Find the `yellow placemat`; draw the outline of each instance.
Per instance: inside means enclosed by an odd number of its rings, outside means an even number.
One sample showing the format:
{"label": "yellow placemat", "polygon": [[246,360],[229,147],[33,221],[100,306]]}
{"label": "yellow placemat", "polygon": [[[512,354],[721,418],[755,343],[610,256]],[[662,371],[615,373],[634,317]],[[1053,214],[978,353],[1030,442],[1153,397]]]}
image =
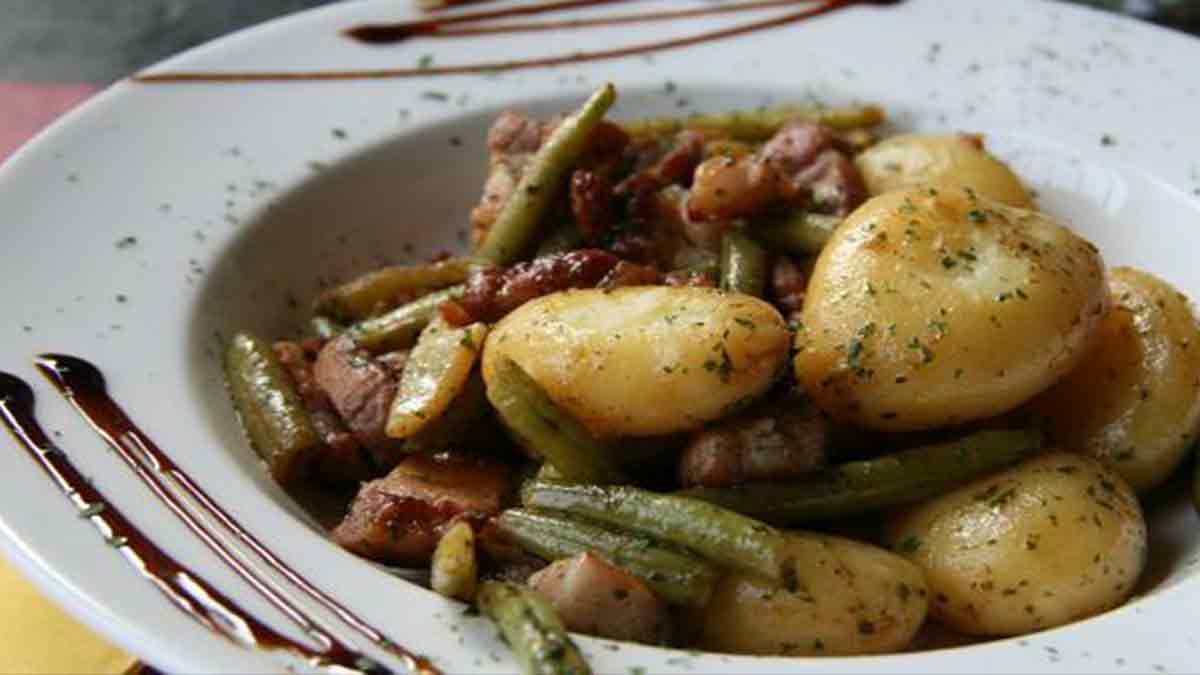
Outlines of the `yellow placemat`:
{"label": "yellow placemat", "polygon": [[136,659],[108,643],[72,618],[47,599],[4,559],[0,557],[0,673],[102,673],[121,674],[136,670]]}

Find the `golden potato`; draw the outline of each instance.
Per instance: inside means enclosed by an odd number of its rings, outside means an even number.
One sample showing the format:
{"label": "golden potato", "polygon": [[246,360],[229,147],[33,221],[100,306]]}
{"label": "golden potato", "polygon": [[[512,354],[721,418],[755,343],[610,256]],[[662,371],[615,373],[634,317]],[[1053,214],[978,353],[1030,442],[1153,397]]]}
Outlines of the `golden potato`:
{"label": "golden potato", "polygon": [[1120,476],[1093,459],[1070,453],[1054,452],[1025,462],[997,475],[979,480],[895,516],[889,524],[887,537],[893,546],[923,568],[933,598],[930,614],[955,630],[974,635],[1011,636],[1077,621],[1121,604],[1132,592],[1146,561],[1146,526],[1135,494]]}
{"label": "golden potato", "polygon": [[484,347],[483,376],[488,383],[501,356],[511,358],[544,388],[551,399],[599,437],[659,435],[695,429],[766,391],[786,361],[790,339],[784,320],[770,304],[753,297],[702,288],[653,286],[569,291],[549,295],[524,304],[497,324],[489,335]]}
{"label": "golden potato", "polygon": [[932,135],[910,134],[888,138],[857,155],[856,162],[871,195],[876,195],[902,188],[931,185],[940,188],[971,187],[979,194],[1011,206],[1030,208],[1032,202],[1020,180],[1009,167],[986,151],[978,137],[963,135]]}
{"label": "golden potato", "polygon": [[1109,288],[1113,306],[1100,325],[1099,337],[1079,366],[1031,404],[1053,441],[1064,449],[1093,456],[1108,464],[1139,491],[1159,485],[1181,462],[1194,441],[1200,421],[1200,328],[1186,298],[1165,282],[1149,274],[1129,268],[1117,268],[1110,273]]}
{"label": "golden potato", "polygon": [[910,188],[873,198],[846,218],[818,257],[808,289],[796,342],[795,373],[815,402],[835,418],[882,430],[902,431],[935,428],[1001,414],[1023,403],[1071,370],[1090,344],[1107,303],[1103,263],[1096,248],[1047,215],[994,203],[968,189]]}
{"label": "golden potato", "polygon": [[923,622],[929,605],[928,591],[921,570],[901,557],[874,546],[837,537],[808,533],[788,533],[787,555],[792,559],[795,583],[789,588],[753,576],[731,573],[721,579],[709,604],[693,619],[701,648],[734,653],[795,655],[838,655],[883,653],[901,650],[912,640]]}

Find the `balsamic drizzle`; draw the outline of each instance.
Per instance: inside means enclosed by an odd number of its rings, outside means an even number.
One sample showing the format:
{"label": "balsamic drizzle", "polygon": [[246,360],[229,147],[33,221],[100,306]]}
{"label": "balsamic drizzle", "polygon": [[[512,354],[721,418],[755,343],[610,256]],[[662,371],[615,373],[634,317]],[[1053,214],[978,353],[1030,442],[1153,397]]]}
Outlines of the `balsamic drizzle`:
{"label": "balsamic drizzle", "polygon": [[[440,66],[346,70],[279,71],[173,71],[135,75],[130,80],[141,83],[185,83],[194,82],[229,83],[387,79],[489,73],[590,62],[682,48],[790,24],[858,4],[895,4],[901,0],[794,0],[815,3],[813,7],[779,16],[688,36],[593,51],[577,51],[565,54],[516,60],[485,62]],[[387,27],[362,27],[349,29],[348,34],[356,39],[375,43],[401,40],[436,33],[441,26],[526,13],[531,9],[542,11],[586,4],[601,4],[604,0],[582,0],[578,3],[553,3],[427,20]],[[741,3],[735,11],[758,10],[757,3]],[[606,0],[610,2],[620,2],[625,0]]]}
{"label": "balsamic drizzle", "polygon": [[400,647],[282,561],[224,510],[133,422],[109,395],[103,375],[96,366],[80,358],[66,355],[44,354],[36,360],[37,367],[131,468],[142,482],[211,549],[276,607],[327,648],[324,659],[345,667],[376,672],[388,672],[340,642],[323,627],[310,619],[280,592],[257,576],[238,556],[232,554],[197,521],[181,498],[165,487],[168,480],[232,533],[264,562],[306,595],[320,604],[376,646],[401,659],[410,671],[432,675],[438,672],[427,660]]}
{"label": "balsamic drizzle", "polygon": [[313,665],[332,663],[359,671],[357,657],[336,649],[317,650],[284,636],[258,620],[194,572],[158,547],[135,526],[78,471],[64,454],[48,437],[34,416],[34,393],[27,383],[8,373],[0,372],[0,417],[14,438],[40,466],[78,510],[79,517],[89,520],[113,548],[119,552],[134,569],[166,596],[171,603],[206,628],[243,647],[289,651],[304,657]]}

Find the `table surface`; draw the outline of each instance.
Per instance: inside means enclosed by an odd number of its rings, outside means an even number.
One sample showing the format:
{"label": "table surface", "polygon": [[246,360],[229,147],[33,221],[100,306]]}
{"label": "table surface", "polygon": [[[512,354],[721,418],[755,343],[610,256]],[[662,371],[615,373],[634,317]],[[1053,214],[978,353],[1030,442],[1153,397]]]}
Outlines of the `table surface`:
{"label": "table surface", "polygon": [[[1,0],[0,5],[0,162],[43,126],[107,84],[170,55],[236,29],[336,0]],[[121,673],[133,660],[92,637],[28,587],[16,574],[0,561],[0,591],[5,599],[0,612],[0,672],[60,671],[74,669]],[[1122,11],[1200,36],[1200,0],[1074,0],[1082,3]],[[67,635],[78,648],[75,661],[62,661],[61,639]],[[28,630],[31,621],[50,630]]]}

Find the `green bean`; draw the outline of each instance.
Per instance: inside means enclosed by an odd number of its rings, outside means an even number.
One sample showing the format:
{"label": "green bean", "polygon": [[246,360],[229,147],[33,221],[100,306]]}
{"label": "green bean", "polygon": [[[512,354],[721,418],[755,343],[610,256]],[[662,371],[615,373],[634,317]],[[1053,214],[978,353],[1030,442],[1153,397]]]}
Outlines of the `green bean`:
{"label": "green bean", "polygon": [[270,472],[278,483],[287,485],[297,478],[311,450],[320,444],[320,438],[288,374],[267,342],[243,332],[235,334],[226,347],[224,366],[230,395],[253,447],[268,464]]}
{"label": "green bean", "polygon": [[537,257],[552,254],[565,252],[580,248],[584,243],[584,239],[577,225],[573,223],[566,223],[552,231],[540,244],[536,252]]}
{"label": "green bean", "polygon": [[477,598],[479,609],[494,621],[517,659],[526,675],[590,675],[591,671],[575,644],[571,640],[552,606],[532,589],[506,582],[486,581],[480,585]]}
{"label": "green bean", "polygon": [[797,481],[723,488],[697,488],[683,491],[676,494],[713,503],[781,526],[832,518],[925,499],[942,493],[957,485],[991,473],[1036,453],[1043,446],[1040,432],[1029,430],[994,430],[978,432],[950,442],[920,447],[869,460],[845,463],[816,473]]}
{"label": "green bean", "polygon": [[641,137],[673,134],[685,129],[693,129],[707,133],[712,136],[723,136],[742,141],[763,141],[771,137],[787,122],[798,119],[814,122],[839,130],[876,126],[884,121],[884,112],[880,107],[872,105],[840,107],[810,107],[790,106],[754,111],[742,111],[714,114],[697,114],[684,118],[655,118],[629,121],[622,124],[625,130],[632,135]]}
{"label": "green bean", "polygon": [[361,320],[379,312],[395,307],[397,297],[407,293],[433,290],[464,282],[471,268],[481,262],[467,258],[451,258],[443,261],[420,265],[407,265],[386,267],[368,273],[320,294],[314,304],[314,312],[342,320]]}
{"label": "green bean", "polygon": [[318,315],[313,317],[310,321],[310,326],[314,334],[318,337],[324,340],[332,339],[345,330],[345,327],[336,321],[328,317]]}
{"label": "green bean", "polygon": [[478,251],[480,256],[499,265],[508,265],[520,259],[532,247],[542,221],[561,191],[567,173],[572,169],[586,149],[589,138],[615,100],[616,92],[611,82],[593,94],[581,108],[561,123],[537,152],[495,221],[489,229]]}
{"label": "green bean", "polygon": [[675,270],[701,274],[708,274],[716,278],[720,271],[720,261],[718,256],[709,251],[698,248],[684,248],[675,254],[672,262]]}
{"label": "green bean", "polygon": [[722,237],[720,264],[721,278],[720,285],[723,290],[761,297],[765,292],[767,271],[767,254],[759,244],[740,232],[730,231]]}
{"label": "green bean", "polygon": [[751,235],[771,248],[786,253],[797,255],[811,255],[819,253],[831,236],[834,230],[843,220],[834,216],[801,212],[796,212],[778,220],[753,224],[748,230]]}
{"label": "green bean", "polygon": [[522,502],[526,507],[562,511],[595,521],[638,532],[694,550],[705,558],[724,567],[758,574],[777,581],[782,580],[785,542],[783,534],[758,521],[703,501],[672,495],[665,495],[627,486],[602,486],[533,481],[522,487]]}
{"label": "green bean", "polygon": [[612,449],[598,441],[580,424],[557,406],[537,383],[511,359],[505,358],[497,365],[487,388],[488,398],[505,424],[524,446],[540,455],[567,479],[600,483],[622,482],[625,478],[614,462]]}
{"label": "green bean", "polygon": [[474,532],[471,525],[464,521],[459,521],[444,533],[438,543],[433,554],[431,564],[431,589],[444,596],[469,602],[474,598],[477,582],[477,564]]}
{"label": "green bean", "polygon": [[716,569],[692,553],[639,534],[615,530],[564,515],[520,509],[508,509],[496,521],[497,527],[512,541],[522,548],[550,561],[568,558],[585,551],[596,553],[641,579],[652,590],[670,604],[695,608],[703,608],[711,597],[718,575]]}
{"label": "green bean", "polygon": [[440,305],[447,300],[458,297],[464,288],[460,285],[433,292],[382,315],[359,322],[348,329],[351,337],[358,345],[374,353],[382,353],[409,348],[414,344],[421,331],[432,321]]}

